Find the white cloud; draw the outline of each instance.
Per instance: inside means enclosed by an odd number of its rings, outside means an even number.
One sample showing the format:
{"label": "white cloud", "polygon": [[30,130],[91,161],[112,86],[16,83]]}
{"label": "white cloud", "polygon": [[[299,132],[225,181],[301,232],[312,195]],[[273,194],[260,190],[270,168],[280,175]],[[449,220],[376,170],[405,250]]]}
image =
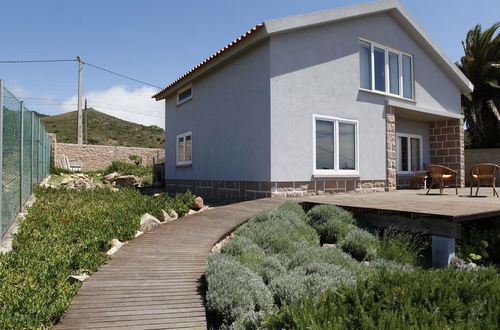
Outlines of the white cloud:
{"label": "white cloud", "polygon": [[[84,98],[88,98],[88,106],[94,108],[99,111],[124,120],[145,125],[155,125],[164,128],[164,102],[158,102],[150,97],[158,91],[150,87],[144,87],[136,89],[131,89],[121,86],[115,86],[111,88],[103,91],[91,91],[84,94]],[[71,98],[63,102],[61,109],[63,112],[76,111],[77,95]]]}

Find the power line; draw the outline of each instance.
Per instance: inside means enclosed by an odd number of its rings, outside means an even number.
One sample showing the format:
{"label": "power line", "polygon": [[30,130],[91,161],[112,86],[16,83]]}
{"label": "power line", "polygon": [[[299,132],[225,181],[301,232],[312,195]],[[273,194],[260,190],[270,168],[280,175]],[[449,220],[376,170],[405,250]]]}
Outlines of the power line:
{"label": "power line", "polygon": [[64,62],[71,62],[78,61],[75,59],[54,59],[50,60],[0,60],[0,63],[8,64],[27,63],[45,63]]}
{"label": "power line", "polygon": [[95,68],[120,77],[134,81],[146,85],[159,89],[161,89],[163,88],[158,86],[133,78],[120,74],[104,68],[91,64],[87,62],[82,62],[85,64]]}
{"label": "power line", "polygon": [[[67,62],[80,62],[76,59],[51,59],[49,60],[0,60],[0,64],[10,64],[31,63],[44,63]],[[133,78],[110,70],[90,63],[82,61],[83,64],[87,65],[92,67],[114,75],[152,87],[159,89],[162,89],[162,87],[151,84],[138,79]]]}

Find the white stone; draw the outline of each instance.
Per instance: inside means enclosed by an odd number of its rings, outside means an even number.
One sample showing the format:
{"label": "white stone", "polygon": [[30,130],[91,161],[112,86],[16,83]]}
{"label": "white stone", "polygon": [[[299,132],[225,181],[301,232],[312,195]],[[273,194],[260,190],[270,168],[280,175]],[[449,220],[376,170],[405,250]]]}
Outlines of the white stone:
{"label": "white stone", "polygon": [[175,210],[171,209],[168,212],[171,218],[174,220],[178,219],[179,217]]}
{"label": "white stone", "polygon": [[156,218],[148,213],[146,213],[141,217],[140,222],[140,231],[144,231],[143,232],[150,230],[159,225],[160,225],[160,221]]}
{"label": "white stone", "polygon": [[192,215],[197,213],[197,211],[190,209],[187,214],[188,215]]}
{"label": "white stone", "polygon": [[201,209],[204,205],[204,202],[202,198],[198,196],[198,198],[197,196],[194,203],[194,207],[197,209]]}
{"label": "white stone", "polygon": [[71,283],[82,282],[86,281],[90,276],[86,274],[81,274],[83,275],[71,275],[67,277],[67,281]]}
{"label": "white stone", "polygon": [[134,237],[135,238],[136,238],[143,234],[144,232],[138,230],[138,231],[135,232]]}
{"label": "white stone", "polygon": [[176,220],[175,219],[169,215],[166,211],[162,209],[160,212],[159,217],[160,222],[162,223],[166,223],[172,221]]}

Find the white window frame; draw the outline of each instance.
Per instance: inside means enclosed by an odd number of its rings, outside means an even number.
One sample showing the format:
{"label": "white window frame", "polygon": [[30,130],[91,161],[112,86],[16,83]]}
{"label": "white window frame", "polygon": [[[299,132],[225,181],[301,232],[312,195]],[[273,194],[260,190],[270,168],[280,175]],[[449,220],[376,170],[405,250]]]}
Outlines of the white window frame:
{"label": "white window frame", "polygon": [[[360,37],[358,40],[358,49],[359,47],[359,41],[363,41],[370,44],[370,48],[371,82],[371,89],[367,89],[360,86],[360,90],[403,99],[413,101],[415,100],[415,86],[414,63],[414,59],[413,55],[397,49]],[[374,50],[375,47],[384,50],[385,68],[385,92],[379,91],[375,89]],[[399,94],[390,93],[390,83],[389,68],[388,53],[389,51],[398,55],[399,77],[398,85],[399,83]],[[411,61],[411,82],[412,98],[408,98],[404,97],[403,88],[404,88],[403,83],[402,56],[403,55],[409,56]]]}
{"label": "white window frame", "polygon": [[[183,166],[192,165],[193,153],[193,140],[192,131],[190,131],[177,135],[176,138],[176,165],[179,166]],[[191,136],[191,160],[187,161],[185,160],[186,156],[186,140],[187,136]],[[184,160],[179,160],[179,138],[183,138],[184,142],[183,146],[183,150]]]}
{"label": "white window frame", "polygon": [[[319,177],[340,176],[359,176],[359,121],[357,120],[347,119],[322,115],[317,114],[313,114],[312,126],[313,138],[313,176]],[[316,121],[318,120],[329,121],[334,123],[334,135],[335,133],[334,142],[334,165],[335,169],[316,169]],[[339,123],[355,124],[355,170],[343,170],[339,169]]]}
{"label": "white window frame", "polygon": [[[176,104],[179,105],[185,103],[193,98],[193,88],[192,84],[188,84],[177,91],[176,100]],[[191,95],[190,97],[183,100],[180,100],[179,98],[180,94],[188,90],[189,89],[191,89]]]}
{"label": "white window frame", "polygon": [[416,138],[420,140],[420,151],[419,149],[420,157],[420,169],[423,169],[423,139],[422,135],[411,134],[403,133],[396,133],[396,169],[398,169],[401,162],[401,157],[400,152],[401,146],[399,142],[399,137],[406,137],[408,145],[408,156],[407,165],[408,171],[401,171],[397,170],[397,174],[413,174],[413,170],[411,167],[411,147],[410,138]]}

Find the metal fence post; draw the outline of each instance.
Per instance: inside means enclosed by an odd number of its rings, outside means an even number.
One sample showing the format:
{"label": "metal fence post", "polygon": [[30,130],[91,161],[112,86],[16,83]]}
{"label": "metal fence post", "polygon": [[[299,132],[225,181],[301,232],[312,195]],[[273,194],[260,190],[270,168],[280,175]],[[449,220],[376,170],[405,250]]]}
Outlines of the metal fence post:
{"label": "metal fence post", "polygon": [[31,178],[31,193],[33,192],[34,180],[33,181],[34,165],[34,149],[35,151],[34,144],[34,137],[35,139],[34,132],[34,114],[32,111],[31,116],[31,172],[30,170]]}
{"label": "metal fence post", "polygon": [[23,202],[24,194],[24,140],[24,106],[23,101],[20,101],[20,156],[20,210],[18,211],[21,211],[23,207],[24,201]]}
{"label": "metal fence post", "polygon": [[3,183],[2,185],[3,179],[3,113],[4,103],[3,105],[4,99],[4,89],[3,82],[0,78],[0,238],[4,237],[3,236],[2,226],[3,218]]}

